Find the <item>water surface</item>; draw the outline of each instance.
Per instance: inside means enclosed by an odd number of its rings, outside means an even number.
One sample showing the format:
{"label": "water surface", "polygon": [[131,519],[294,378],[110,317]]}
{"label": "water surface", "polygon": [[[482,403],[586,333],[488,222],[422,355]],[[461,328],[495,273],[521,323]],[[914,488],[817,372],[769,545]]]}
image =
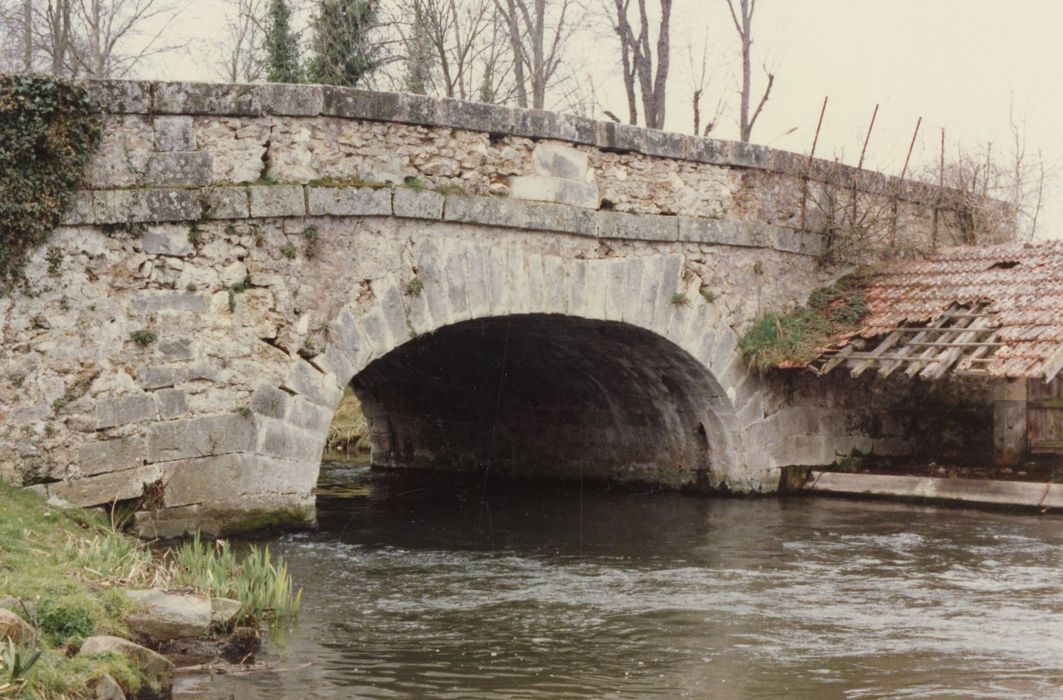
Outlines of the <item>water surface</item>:
{"label": "water surface", "polygon": [[305,590],[299,625],[278,632],[261,657],[277,665],[277,672],[184,679],[178,688],[189,697],[226,698],[440,697],[445,698],[700,697],[727,698],[1063,698],[1063,519],[1050,517],[828,499],[713,499],[675,494],[602,491],[571,484],[546,487],[455,479],[452,475],[412,477],[326,464],[319,501],[320,532],[283,536],[270,546],[288,559],[295,582]]}

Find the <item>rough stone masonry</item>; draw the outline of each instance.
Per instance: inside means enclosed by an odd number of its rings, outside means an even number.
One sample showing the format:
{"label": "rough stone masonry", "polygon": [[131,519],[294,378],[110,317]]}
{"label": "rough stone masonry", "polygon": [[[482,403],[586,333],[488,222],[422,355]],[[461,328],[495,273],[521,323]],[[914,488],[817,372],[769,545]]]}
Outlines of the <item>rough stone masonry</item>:
{"label": "rough stone masonry", "polygon": [[61,227],[28,264],[28,286],[0,300],[0,477],[82,506],[133,501],[141,533],[173,535],[199,527],[214,533],[313,519],[314,489],[326,431],[343,389],[351,380],[366,405],[377,464],[475,469],[490,461],[518,475],[591,476],[733,492],[771,492],[783,465],[829,463],[854,449],[905,450],[902,436],[885,431],[874,438],[848,424],[842,406],[796,406],[783,388],[749,374],[737,351],[738,334],[759,314],[804,300],[808,292],[848,268],[825,266],[815,198],[839,178],[868,197],[890,197],[898,216],[864,245],[863,260],[924,251],[959,234],[929,188],[769,149],[604,123],[573,116],[424,97],[317,86],[101,82],[89,85],[105,113],[103,143]]}

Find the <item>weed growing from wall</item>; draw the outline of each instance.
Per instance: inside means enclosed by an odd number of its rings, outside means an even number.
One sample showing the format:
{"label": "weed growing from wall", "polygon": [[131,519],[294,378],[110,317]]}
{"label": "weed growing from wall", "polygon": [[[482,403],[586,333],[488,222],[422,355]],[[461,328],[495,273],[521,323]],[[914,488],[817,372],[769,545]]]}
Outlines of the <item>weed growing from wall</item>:
{"label": "weed growing from wall", "polygon": [[856,330],[867,311],[866,299],[861,288],[862,275],[849,275],[839,280],[835,285],[814,290],[810,295],[806,304],[783,314],[767,311],[742,338],[739,346],[745,359],[752,368],[762,371],[775,367],[803,366],[814,359],[825,346],[837,335]]}
{"label": "weed growing from wall", "polygon": [[100,137],[100,122],[84,87],[43,76],[21,74],[17,75],[0,75],[0,293],[5,293],[23,277],[23,266],[28,255],[48,239],[82,178],[86,164],[98,145]]}

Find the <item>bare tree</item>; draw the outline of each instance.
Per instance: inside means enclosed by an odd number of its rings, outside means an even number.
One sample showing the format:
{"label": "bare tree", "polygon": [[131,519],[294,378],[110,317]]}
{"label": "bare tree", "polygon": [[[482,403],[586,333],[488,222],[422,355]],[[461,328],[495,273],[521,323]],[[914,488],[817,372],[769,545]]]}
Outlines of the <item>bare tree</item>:
{"label": "bare tree", "polygon": [[494,0],[401,0],[397,14],[409,20],[397,24],[405,46],[407,71],[406,88],[416,92],[434,92],[450,97],[465,99],[490,98],[484,101],[496,101],[510,62],[499,48],[508,44],[503,24]]}
{"label": "bare tree", "polygon": [[216,66],[217,72],[230,82],[254,82],[263,78],[265,62],[263,54],[264,20],[266,8],[266,0],[228,0],[229,10],[226,20],[226,34],[219,46],[220,52]]}
{"label": "bare tree", "polygon": [[25,71],[24,46],[24,24],[22,13],[21,0],[17,2],[6,2],[0,0],[0,72],[13,72],[21,69]]}
{"label": "bare tree", "polygon": [[631,0],[614,0],[610,18],[614,32],[620,41],[622,74],[628,105],[629,123],[638,124],[638,111],[636,97],[636,86],[641,97],[642,109],[645,125],[652,128],[663,128],[665,116],[667,82],[670,65],[670,24],[672,0],[660,0],[660,16],[656,44],[656,70],[650,26],[650,18],[646,0],[636,0],[638,33],[633,28],[631,15]]}
{"label": "bare tree", "polygon": [[493,0],[505,24],[514,61],[513,68],[516,102],[521,107],[544,108],[547,90],[553,85],[559,76],[558,71],[564,61],[566,47],[581,19],[575,15],[581,11],[575,0]]}
{"label": "bare tree", "polygon": [[55,0],[54,4],[49,0],[46,12],[44,25],[48,33],[48,45],[47,50],[51,60],[51,72],[54,76],[63,74],[71,44],[71,0]]}
{"label": "bare tree", "polygon": [[725,107],[723,96],[718,97],[711,116],[707,119],[702,128],[702,102],[705,92],[712,81],[713,76],[708,67],[708,45],[704,41],[701,46],[701,52],[699,62],[695,64],[694,52],[692,47],[688,47],[688,67],[687,76],[690,83],[693,114],[693,134],[701,136],[708,136],[716,127]]}
{"label": "bare tree", "polygon": [[754,110],[750,114],[751,96],[751,49],[753,42],[752,24],[756,8],[757,0],[737,0],[738,6],[736,10],[735,0],[726,0],[740,43],[742,67],[742,81],[740,93],[740,141],[749,142],[752,130],[765,104],[769,98],[775,77],[773,73],[766,70],[768,80],[764,91]]}
{"label": "bare tree", "polygon": [[52,74],[75,77],[96,78],[119,78],[127,76],[144,58],[178,47],[161,41],[179,10],[174,0],[49,0],[35,5],[33,17],[33,39],[35,50],[45,54]]}
{"label": "bare tree", "polygon": [[1054,174],[1046,167],[1039,149],[1033,156],[1028,151],[1024,130],[1012,121],[1010,149],[997,158],[991,144],[986,144],[984,156],[980,148],[968,148],[958,145],[936,165],[926,167],[921,174],[924,179],[942,183],[938,205],[944,222],[953,224],[960,237],[950,242],[967,244],[1003,242],[1015,239],[1031,239],[1037,236],[1043,206],[1045,188]]}

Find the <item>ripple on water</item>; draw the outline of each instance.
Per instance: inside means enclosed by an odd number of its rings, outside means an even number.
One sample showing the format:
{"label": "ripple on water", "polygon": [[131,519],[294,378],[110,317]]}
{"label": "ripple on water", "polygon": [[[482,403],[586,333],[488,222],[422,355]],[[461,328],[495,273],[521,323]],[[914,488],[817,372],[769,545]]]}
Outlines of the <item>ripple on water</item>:
{"label": "ripple on water", "polygon": [[[221,678],[197,688],[204,697],[274,697],[721,697],[725,698],[1060,697],[1063,680],[1063,586],[1058,521],[939,509],[812,500],[796,505],[770,501],[708,501],[704,499],[585,494],[582,502],[563,495],[547,499],[535,493],[510,494],[492,504],[493,530],[486,537],[467,510],[436,493],[432,498],[329,503],[323,532],[282,537],[274,546],[289,560],[291,573],[305,590],[302,619],[287,648],[271,652],[291,667],[311,663],[279,680]],[[627,525],[638,522],[653,523],[636,532]]]}

